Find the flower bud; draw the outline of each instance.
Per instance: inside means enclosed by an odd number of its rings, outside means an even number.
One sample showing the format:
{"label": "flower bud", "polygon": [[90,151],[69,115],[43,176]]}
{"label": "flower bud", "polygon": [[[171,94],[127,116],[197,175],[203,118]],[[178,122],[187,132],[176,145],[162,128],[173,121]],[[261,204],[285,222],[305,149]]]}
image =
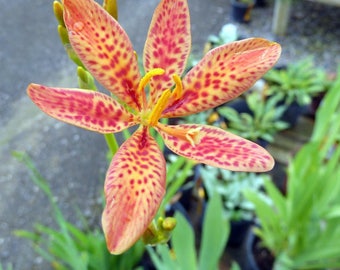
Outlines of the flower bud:
{"label": "flower bud", "polygon": [[103,8],[116,20],[118,20],[118,12],[117,1],[115,0],[104,0],[103,4]]}
{"label": "flower bud", "polygon": [[56,18],[59,24],[60,25],[65,27],[65,25],[63,17],[63,7],[62,3],[61,3],[58,1],[54,1],[53,4],[53,10]]}
{"label": "flower bud", "polygon": [[171,234],[177,223],[175,218],[171,217],[166,217],[164,220],[161,216],[157,221],[157,222],[153,221],[149,226],[147,230],[144,233],[142,238],[143,242],[147,245],[152,245],[163,244],[169,241]]}

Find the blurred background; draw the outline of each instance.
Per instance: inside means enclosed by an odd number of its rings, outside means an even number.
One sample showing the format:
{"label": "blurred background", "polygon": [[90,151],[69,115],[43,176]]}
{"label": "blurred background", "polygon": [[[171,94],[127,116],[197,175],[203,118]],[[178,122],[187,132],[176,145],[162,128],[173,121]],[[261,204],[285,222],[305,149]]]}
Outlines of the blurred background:
{"label": "blurred background", "polygon": [[[76,66],[68,59],[57,33],[57,23],[54,17],[51,0],[13,1],[0,0],[0,124],[1,128],[0,137],[0,262],[5,266],[11,262],[14,269],[50,269],[48,264],[35,254],[29,241],[13,236],[12,231],[16,229],[24,229],[31,230],[36,222],[48,225],[54,225],[48,201],[45,196],[32,182],[29,178],[28,170],[11,155],[12,151],[25,151],[30,155],[41,173],[48,181],[65,216],[73,223],[79,222],[75,216],[75,206],[79,207],[83,214],[94,224],[100,224],[101,196],[103,181],[107,167],[106,154],[106,144],[103,136],[61,123],[47,116],[38,110],[26,96],[26,86],[32,82],[53,86],[68,87],[77,87]],[[230,15],[231,9],[230,0],[188,0],[191,14],[193,52],[197,55],[201,54],[209,35],[217,35],[224,24],[235,23],[240,37],[263,37],[281,43],[283,50],[279,64],[284,65],[312,55],[317,65],[324,68],[330,73],[335,72],[340,62],[340,7],[301,0],[293,2],[289,21],[285,35],[278,36],[272,32],[274,2],[268,0],[265,7],[255,8],[252,12],[251,21],[245,24],[234,22]],[[158,2],[157,0],[140,1],[132,0],[118,0],[119,8],[119,21],[129,35],[136,51],[141,55],[152,13]]]}

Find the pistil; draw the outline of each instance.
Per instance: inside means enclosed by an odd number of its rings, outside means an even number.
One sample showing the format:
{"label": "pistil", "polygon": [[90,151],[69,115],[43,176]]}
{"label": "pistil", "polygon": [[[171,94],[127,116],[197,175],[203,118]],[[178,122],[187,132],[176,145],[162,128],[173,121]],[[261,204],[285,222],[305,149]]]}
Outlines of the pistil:
{"label": "pistil", "polygon": [[149,121],[148,121],[150,126],[155,126],[157,123],[163,111],[166,107],[168,103],[169,99],[172,94],[170,89],[164,90],[161,96],[158,100],[156,104],[152,110],[151,113],[149,117]]}
{"label": "pistil", "polygon": [[202,127],[193,128],[191,129],[183,128],[179,126],[176,126],[176,128],[174,128],[170,126],[164,125],[160,123],[157,123],[157,128],[158,128],[171,135],[182,140],[186,141],[190,143],[192,147],[194,147],[199,144],[203,136],[201,132]]}
{"label": "pistil", "polygon": [[183,91],[183,87],[181,79],[177,74],[175,74],[173,75],[173,79],[175,83],[175,85],[176,85],[174,90],[173,91],[172,96],[174,99],[175,100],[179,99],[182,95]]}
{"label": "pistil", "polygon": [[176,73],[172,77],[175,83],[175,87],[172,91],[169,89],[164,90],[159,98],[153,108],[148,108],[146,99],[145,86],[150,82],[151,78],[158,75],[162,75],[166,72],[161,68],[155,68],[148,71],[140,81],[138,86],[137,93],[141,96],[143,105],[141,113],[141,120],[142,124],[150,126],[156,126],[158,121],[161,117],[162,113],[169,103],[174,101],[178,99],[182,96],[183,92],[183,87],[181,79]]}

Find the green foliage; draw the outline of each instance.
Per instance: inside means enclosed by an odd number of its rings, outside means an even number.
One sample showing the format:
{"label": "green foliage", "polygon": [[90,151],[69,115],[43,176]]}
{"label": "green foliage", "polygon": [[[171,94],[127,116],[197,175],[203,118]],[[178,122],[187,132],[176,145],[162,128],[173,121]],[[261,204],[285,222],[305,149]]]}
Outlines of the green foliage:
{"label": "green foliage", "polygon": [[[334,140],[339,140],[340,134],[336,132],[337,126],[339,122],[340,108],[340,66],[339,66],[337,74],[336,80],[330,84],[329,89],[320,106],[317,112],[316,116],[316,120],[312,136],[312,141],[318,141],[323,140],[323,138],[329,137],[330,139],[327,141],[331,142]],[[334,136],[338,138],[331,138]],[[325,148],[327,149],[327,145]]]}
{"label": "green foliage", "polygon": [[83,230],[78,228],[67,221],[61,212],[45,179],[40,174],[27,154],[15,151],[14,156],[27,166],[30,172],[32,181],[42,190],[49,199],[53,214],[55,220],[58,228],[56,229],[36,223],[34,232],[21,230],[15,231],[16,235],[31,240],[35,251],[45,259],[50,262],[55,269],[62,270],[72,269],[73,270],[95,270],[99,269],[104,270],[120,269],[124,270],[129,269],[133,269],[140,259],[144,251],[144,245],[140,241],[125,253],[121,255],[112,255],[108,252],[105,239],[102,233],[99,229],[92,230],[88,228]]}
{"label": "green foliage", "polygon": [[295,101],[300,105],[305,105],[310,104],[312,96],[319,92],[325,90],[327,82],[325,72],[321,69],[315,67],[312,58],[308,58],[289,64],[286,69],[271,69],[263,76],[269,84],[268,95],[279,95],[282,100],[283,98],[288,105]]}
{"label": "green foliage", "polygon": [[[174,155],[169,155],[167,165],[167,180],[166,193],[163,199],[160,207],[158,212],[161,216],[164,215],[166,205],[170,203],[170,201],[180,188],[182,188],[185,182],[192,174],[192,170],[194,166],[194,162],[185,158],[185,157]],[[187,185],[192,185],[192,183],[188,183]]]}
{"label": "green foliage", "polygon": [[159,245],[154,248],[146,247],[157,269],[165,270],[184,269],[200,269],[205,270],[218,269],[219,260],[224,250],[229,234],[229,224],[223,213],[223,208],[220,196],[216,193],[208,203],[204,219],[201,243],[199,253],[198,255],[196,251],[195,234],[193,229],[187,220],[181,214],[176,213],[175,217],[177,221],[177,226],[173,233],[171,241],[172,249],[170,249],[168,245]]}
{"label": "green foliage", "polygon": [[279,131],[285,129],[289,126],[288,123],[279,120],[282,115],[286,110],[286,106],[282,105],[280,107],[277,103],[281,100],[279,96],[274,96],[264,99],[258,92],[254,92],[246,96],[246,102],[252,114],[246,113],[240,113],[231,107],[225,106],[219,108],[218,113],[226,119],[228,120],[228,131],[250,140],[255,141],[261,139],[269,142],[273,142],[273,136]]}
{"label": "green foliage", "polygon": [[229,220],[239,221],[240,220],[251,220],[254,216],[254,205],[244,197],[243,192],[246,189],[250,189],[259,194],[265,179],[269,179],[269,175],[265,174],[258,174],[246,172],[234,172],[209,166],[199,168],[207,193],[210,198],[216,193],[220,195],[223,203],[224,215],[228,217]]}
{"label": "green foliage", "polygon": [[[276,255],[275,269],[311,269],[340,268],[340,262],[340,195],[340,150],[339,144],[340,124],[339,118],[340,112],[340,76],[326,96],[322,105],[317,113],[317,117],[311,141],[300,150],[288,168],[287,196],[283,196],[272,182],[265,180],[265,188],[268,197],[249,190],[245,192],[245,196],[255,204],[256,213],[260,222],[261,227],[255,231],[262,240],[264,245]],[[327,116],[330,121],[323,122]]]}

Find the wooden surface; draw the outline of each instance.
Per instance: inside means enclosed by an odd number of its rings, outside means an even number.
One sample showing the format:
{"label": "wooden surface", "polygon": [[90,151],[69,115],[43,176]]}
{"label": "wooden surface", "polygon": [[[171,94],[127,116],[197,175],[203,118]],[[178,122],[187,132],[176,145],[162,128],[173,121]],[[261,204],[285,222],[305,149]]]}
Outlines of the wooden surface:
{"label": "wooden surface", "polygon": [[[275,0],[274,11],[273,21],[272,26],[272,30],[274,34],[279,35],[285,35],[286,31],[289,21],[292,0]],[[332,5],[340,7],[340,0],[307,0],[311,2],[315,2]]]}

